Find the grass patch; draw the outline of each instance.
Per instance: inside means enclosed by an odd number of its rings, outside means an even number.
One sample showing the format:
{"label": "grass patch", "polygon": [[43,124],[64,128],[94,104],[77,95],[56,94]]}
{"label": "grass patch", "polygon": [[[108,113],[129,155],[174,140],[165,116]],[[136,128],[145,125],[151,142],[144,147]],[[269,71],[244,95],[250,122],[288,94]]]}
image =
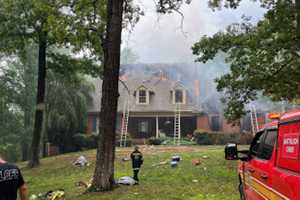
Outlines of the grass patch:
{"label": "grass patch", "polygon": [[[141,150],[144,154],[145,161],[140,174],[140,185],[134,186],[120,186],[111,192],[82,194],[83,190],[75,186],[76,182],[89,180],[93,173],[95,160],[95,151],[93,150],[78,153],[74,153],[43,159],[39,168],[31,170],[26,168],[24,163],[20,164],[25,178],[28,183],[30,194],[42,192],[46,192],[50,190],[62,188],[66,190],[66,199],[87,200],[116,200],[134,200],[138,199],[149,200],[231,200],[239,199],[237,188],[238,184],[236,162],[228,161],[224,161],[223,147],[217,146],[182,146],[178,147],[166,146],[148,147],[144,146]],[[132,175],[131,166],[131,162],[121,162],[122,157],[129,156],[131,149],[125,148],[123,149],[117,149],[116,166],[115,174],[116,178],[127,175]],[[166,160],[170,160],[170,157],[175,154],[181,156],[183,160],[179,164],[177,168],[172,168],[168,165],[154,166],[153,165]],[[74,167],[71,163],[80,155],[85,155],[92,163],[89,167],[83,168]],[[202,163],[198,166],[194,166],[190,163],[192,159],[200,159]],[[203,158],[204,154],[208,159]]]}

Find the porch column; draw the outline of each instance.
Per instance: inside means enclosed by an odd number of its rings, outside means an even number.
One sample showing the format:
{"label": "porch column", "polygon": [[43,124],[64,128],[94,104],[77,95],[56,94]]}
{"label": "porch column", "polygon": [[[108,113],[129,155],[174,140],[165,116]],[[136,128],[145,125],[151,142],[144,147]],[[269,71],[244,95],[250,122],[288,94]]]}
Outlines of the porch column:
{"label": "porch column", "polygon": [[156,138],[159,138],[159,128],[158,115],[156,115]]}

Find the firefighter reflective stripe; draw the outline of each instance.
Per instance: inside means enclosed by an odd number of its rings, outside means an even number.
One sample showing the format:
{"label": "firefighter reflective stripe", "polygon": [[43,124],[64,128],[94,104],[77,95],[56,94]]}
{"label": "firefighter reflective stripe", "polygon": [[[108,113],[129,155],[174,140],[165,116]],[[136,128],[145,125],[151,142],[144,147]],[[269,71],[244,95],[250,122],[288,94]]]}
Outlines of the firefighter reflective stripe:
{"label": "firefighter reflective stripe", "polygon": [[257,179],[250,175],[250,173],[245,173],[245,177],[241,176],[242,177],[242,181],[257,193],[262,197],[267,200],[290,200],[290,199],[272,188],[263,183]]}
{"label": "firefighter reflective stripe", "polygon": [[133,170],[139,170],[141,168],[133,168]]}

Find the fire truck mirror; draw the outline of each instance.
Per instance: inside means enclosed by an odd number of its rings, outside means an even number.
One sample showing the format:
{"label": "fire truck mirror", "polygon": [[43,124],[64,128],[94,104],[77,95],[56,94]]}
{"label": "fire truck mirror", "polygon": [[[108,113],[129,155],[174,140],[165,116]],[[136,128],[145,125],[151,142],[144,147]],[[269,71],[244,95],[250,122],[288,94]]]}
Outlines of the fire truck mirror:
{"label": "fire truck mirror", "polygon": [[231,143],[230,143],[226,145],[225,148],[225,159],[228,160],[238,160],[238,153],[237,144]]}

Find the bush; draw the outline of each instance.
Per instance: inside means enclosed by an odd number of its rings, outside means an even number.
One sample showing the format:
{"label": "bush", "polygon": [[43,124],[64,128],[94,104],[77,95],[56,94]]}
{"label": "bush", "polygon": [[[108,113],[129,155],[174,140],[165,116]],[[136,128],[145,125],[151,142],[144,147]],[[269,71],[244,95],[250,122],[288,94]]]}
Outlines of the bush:
{"label": "bush", "polygon": [[19,145],[11,144],[1,144],[0,147],[0,152],[4,158],[6,160],[10,162],[14,162],[19,161],[21,156],[20,153],[21,151]]}
{"label": "bush", "polygon": [[200,145],[209,145],[213,144],[213,143],[210,136],[209,137],[209,133],[206,130],[202,129],[198,129],[194,131],[193,135],[196,143]]}
{"label": "bush", "polygon": [[250,144],[252,140],[252,135],[250,134],[236,134],[238,133],[231,134],[219,132],[210,133],[204,130],[196,130],[193,135],[196,143],[200,145],[224,145],[228,143],[246,144]]}
{"label": "bush", "polygon": [[156,138],[152,137],[148,139],[147,142],[148,145],[161,145],[163,141],[164,140],[160,138]]}
{"label": "bush", "polygon": [[78,150],[85,149],[92,149],[97,147],[97,142],[98,136],[91,134],[92,135],[78,133],[73,136],[74,144]]}

